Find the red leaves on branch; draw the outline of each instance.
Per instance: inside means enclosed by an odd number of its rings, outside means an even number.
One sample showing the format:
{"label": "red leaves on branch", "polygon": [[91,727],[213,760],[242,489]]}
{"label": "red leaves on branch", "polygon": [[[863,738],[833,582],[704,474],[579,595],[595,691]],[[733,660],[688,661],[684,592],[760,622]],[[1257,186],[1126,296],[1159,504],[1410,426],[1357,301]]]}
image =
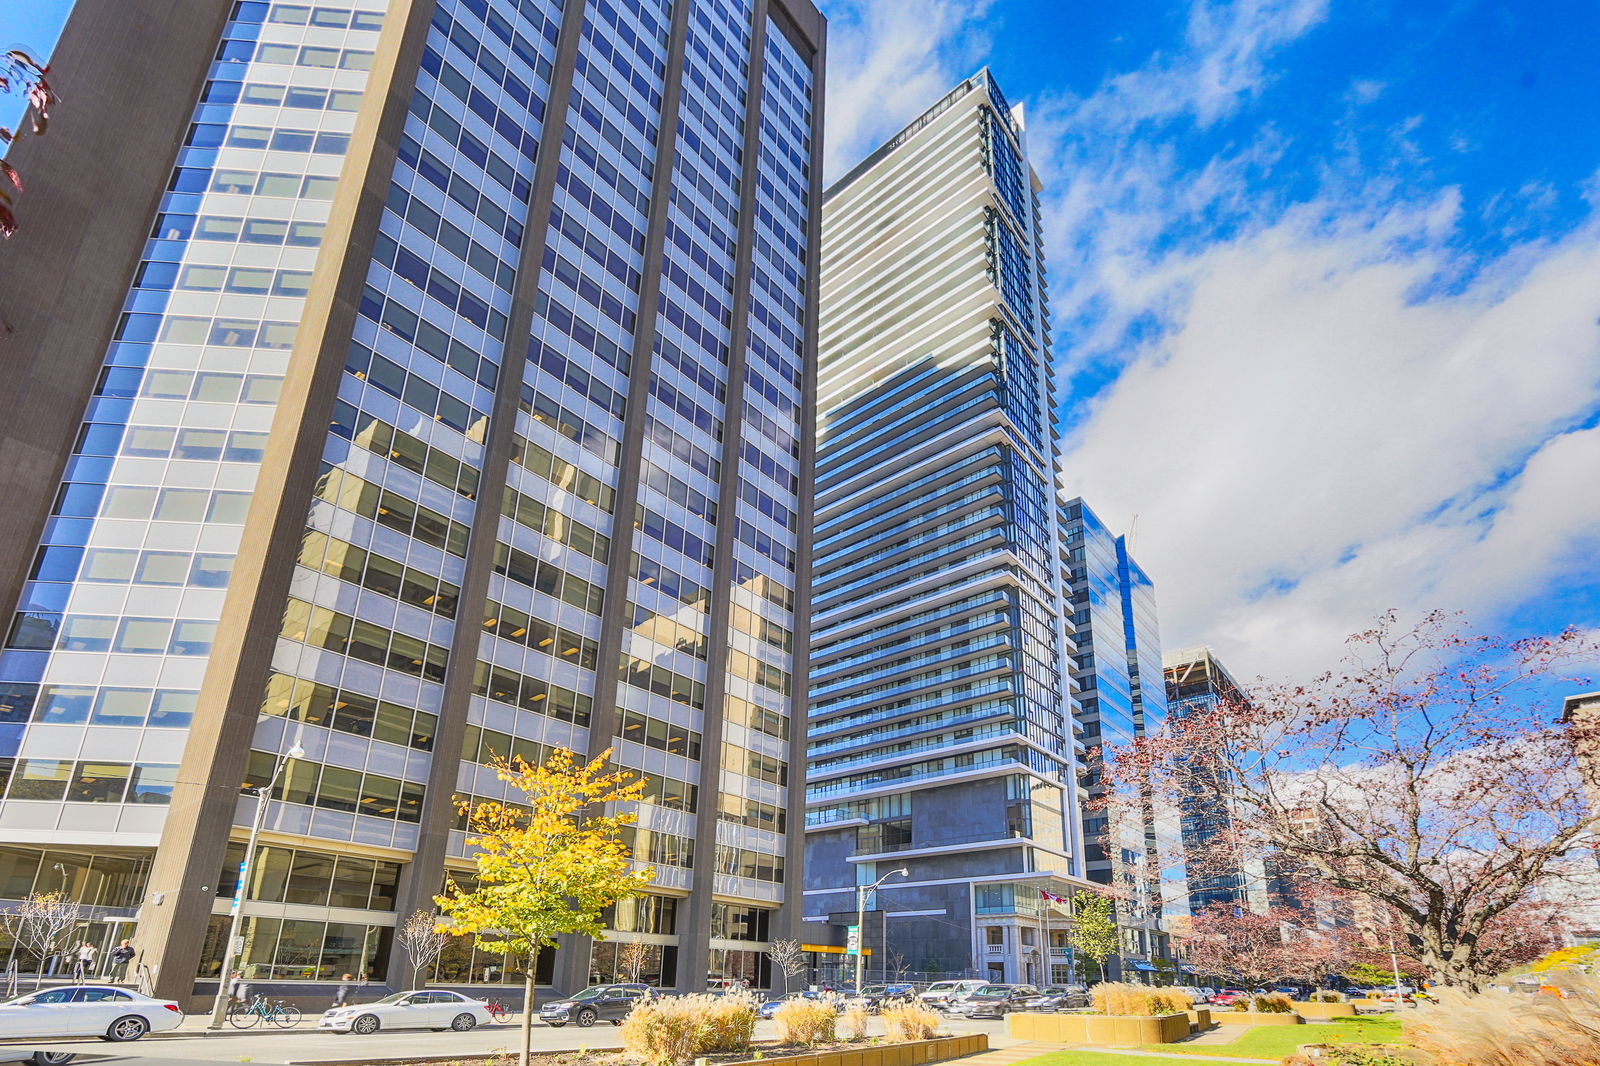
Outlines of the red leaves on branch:
{"label": "red leaves on branch", "polygon": [[[45,133],[51,108],[57,99],[46,78],[50,67],[41,64],[21,49],[12,49],[0,55],[0,95],[20,90],[28,100],[31,130],[37,136]],[[12,209],[16,197],[13,192],[0,184],[0,236],[8,238],[16,232],[17,222]],[[0,160],[0,171],[19,194],[24,188],[20,175],[11,163]],[[10,129],[0,125],[0,147],[9,145],[17,135]]]}

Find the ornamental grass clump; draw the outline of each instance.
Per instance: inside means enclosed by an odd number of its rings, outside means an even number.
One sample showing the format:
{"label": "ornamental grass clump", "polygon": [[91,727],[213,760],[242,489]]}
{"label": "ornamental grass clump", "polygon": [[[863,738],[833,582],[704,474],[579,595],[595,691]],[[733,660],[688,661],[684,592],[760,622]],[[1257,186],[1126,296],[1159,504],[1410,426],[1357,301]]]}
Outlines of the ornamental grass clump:
{"label": "ornamental grass clump", "polygon": [[936,1035],[940,1022],[940,1016],[934,1011],[918,1003],[906,1002],[883,1007],[879,1014],[886,1028],[885,1039],[887,1043],[899,1043],[932,1039]]}
{"label": "ornamental grass clump", "polygon": [[1439,1004],[1420,1006],[1403,1020],[1404,1036],[1430,1066],[1600,1066],[1600,978],[1580,973],[1565,973],[1550,977],[1549,991],[1533,994],[1490,991],[1474,995],[1448,988],[1438,990]]}
{"label": "ornamental grass clump", "polygon": [[1309,1001],[1319,1003],[1339,1003],[1344,1002],[1344,998],[1341,993],[1333,990],[1319,990],[1312,993]]}
{"label": "ornamental grass clump", "polygon": [[1127,982],[1106,982],[1095,986],[1091,991],[1095,1011],[1100,1014],[1126,1016],[1152,1016],[1183,1012],[1193,1007],[1191,998],[1179,989],[1158,988]]}
{"label": "ornamental grass clump", "polygon": [[865,1038],[869,1017],[868,1011],[860,1005],[850,1007],[838,1016],[837,1025],[838,1033],[841,1038],[848,1041],[859,1041]]}
{"label": "ornamental grass clump", "polygon": [[832,997],[798,998],[787,1000],[773,1015],[780,1042],[792,1044],[813,1044],[833,1041],[836,1037],[836,1025],[838,1020],[837,1001]]}
{"label": "ornamental grass clump", "polygon": [[750,1047],[758,1017],[758,1003],[751,993],[738,994],[704,997],[709,1001],[704,1008],[701,1053],[744,1051]]}
{"label": "ornamental grass clump", "polygon": [[1251,1012],[1276,1014],[1293,1012],[1293,1001],[1286,995],[1274,993],[1241,997],[1233,1002],[1232,1009],[1237,1012]]}
{"label": "ornamental grass clump", "polygon": [[687,996],[665,999],[640,999],[621,1024],[620,1035],[624,1048],[648,1066],[675,1066],[692,1061],[699,1053],[702,1037],[701,1013],[707,1004],[701,1002],[712,997]]}
{"label": "ornamental grass clump", "polygon": [[620,1033],[625,1049],[649,1066],[679,1066],[701,1055],[716,1052],[745,1052],[750,1046],[757,1017],[757,1003],[747,994],[722,996],[696,995],[639,1001],[623,1022]]}

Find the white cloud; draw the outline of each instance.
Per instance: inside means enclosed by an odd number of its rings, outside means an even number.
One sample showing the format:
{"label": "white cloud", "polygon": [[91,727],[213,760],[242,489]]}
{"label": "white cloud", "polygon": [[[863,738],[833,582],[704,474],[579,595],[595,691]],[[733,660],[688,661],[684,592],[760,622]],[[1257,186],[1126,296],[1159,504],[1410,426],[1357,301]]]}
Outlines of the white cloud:
{"label": "white cloud", "polygon": [[1437,203],[1370,213],[1349,210],[1331,229],[1323,222],[1326,203],[1296,209],[1248,235],[1163,264],[1153,286],[1178,292],[1169,333],[1137,355],[1072,439],[1063,479],[1115,524],[1140,514],[1136,553],[1158,583],[1164,639],[1175,646],[1209,640],[1240,674],[1316,669],[1336,659],[1340,640],[1386,607],[1464,609],[1480,616],[1523,604],[1569,573],[1593,580],[1592,561],[1600,546],[1600,428],[1581,428],[1600,403],[1600,240],[1590,227],[1553,246],[1508,254],[1520,273],[1489,271],[1459,294],[1416,298],[1444,268],[1454,201],[1443,196]]}
{"label": "white cloud", "polygon": [[[1172,647],[1211,642],[1240,676],[1321,670],[1339,658],[1343,639],[1384,609],[1461,608],[1490,623],[1566,579],[1591,581],[1600,545],[1600,493],[1583,491],[1600,471],[1600,429],[1586,427],[1600,403],[1600,220],[1555,243],[1544,235],[1555,190],[1530,184],[1464,220],[1460,194],[1417,182],[1429,165],[1414,141],[1425,114],[1376,131],[1361,110],[1387,88],[1378,82],[1352,84],[1330,154],[1296,203],[1282,193],[1288,135],[1266,123],[1242,130],[1201,167],[1179,151],[1183,131],[1225,122],[1272,86],[1283,51],[1327,16],[1322,0],[1261,0],[1224,6],[1195,0],[1183,48],[1108,79],[1092,94],[1030,101],[1030,145],[1046,187],[1046,244],[1052,267],[1057,371],[1064,384],[1114,376],[1089,411],[1073,410],[1062,484],[1121,528],[1139,514],[1136,554],[1157,582],[1164,643]],[[1507,249],[1490,262],[1460,254],[1463,234],[1486,217]],[[1599,220],[1600,174],[1589,189]]]}
{"label": "white cloud", "polygon": [[839,0],[822,4],[829,21],[825,118],[827,128],[824,172],[829,182],[911,121],[982,64],[989,40],[986,20],[993,0]]}

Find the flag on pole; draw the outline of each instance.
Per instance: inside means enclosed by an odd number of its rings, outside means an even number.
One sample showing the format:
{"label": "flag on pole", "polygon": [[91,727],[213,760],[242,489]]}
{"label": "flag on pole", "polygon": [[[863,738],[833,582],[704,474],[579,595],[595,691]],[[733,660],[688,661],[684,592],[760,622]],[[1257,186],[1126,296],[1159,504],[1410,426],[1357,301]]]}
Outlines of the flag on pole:
{"label": "flag on pole", "polygon": [[1047,891],[1041,890],[1040,895],[1046,901],[1057,904],[1064,904],[1069,901],[1064,897],[1053,894]]}

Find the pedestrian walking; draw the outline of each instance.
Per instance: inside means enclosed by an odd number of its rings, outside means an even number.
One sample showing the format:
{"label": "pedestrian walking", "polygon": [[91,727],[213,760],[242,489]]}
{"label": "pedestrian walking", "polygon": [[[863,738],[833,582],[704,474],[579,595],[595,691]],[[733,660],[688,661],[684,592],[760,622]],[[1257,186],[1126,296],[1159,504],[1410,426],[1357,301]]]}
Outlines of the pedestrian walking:
{"label": "pedestrian walking", "polygon": [[129,939],[124,939],[108,953],[105,978],[115,981],[126,979],[126,968],[135,956],[135,951]]}
{"label": "pedestrian walking", "polygon": [[336,991],[333,1003],[333,1007],[341,1007],[347,1004],[352,991],[353,976],[345,972]]}
{"label": "pedestrian walking", "polygon": [[74,963],[74,976],[76,981],[81,982],[86,980],[93,975],[97,949],[86,940],[78,946]]}
{"label": "pedestrian walking", "polygon": [[230,1002],[241,1005],[245,1005],[250,989],[244,979],[241,971],[234,971],[229,982],[229,998]]}

